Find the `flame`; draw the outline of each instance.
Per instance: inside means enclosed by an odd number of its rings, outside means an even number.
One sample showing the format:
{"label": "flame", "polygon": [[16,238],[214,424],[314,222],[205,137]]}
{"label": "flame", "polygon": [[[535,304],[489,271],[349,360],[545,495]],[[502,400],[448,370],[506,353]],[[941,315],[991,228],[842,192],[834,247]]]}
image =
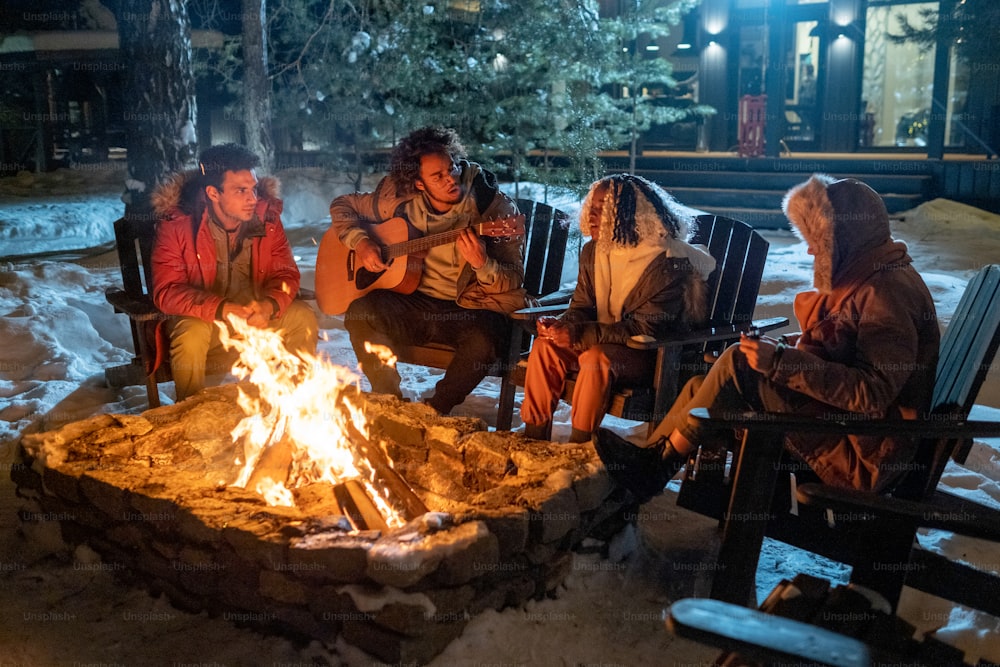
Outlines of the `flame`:
{"label": "flame", "polygon": [[366,352],[376,355],[379,360],[385,365],[391,367],[395,367],[397,360],[396,356],[391,349],[386,346],[372,343],[366,340],[364,344]]}
{"label": "flame", "polygon": [[280,506],[295,507],[294,497],[291,491],[280,482],[277,482],[269,477],[266,477],[256,485],[255,491],[261,495],[270,506]]}
{"label": "flame", "polygon": [[226,349],[236,350],[240,355],[232,369],[233,374],[254,386],[258,392],[255,397],[240,387],[238,401],[246,416],[231,432],[235,441],[243,440],[243,466],[233,485],[245,487],[266,449],[283,440],[291,444],[292,456],[287,482],[283,483],[268,478],[255,489],[272,505],[280,504],[294,506],[294,497],[289,489],[306,484],[323,481],[334,484],[353,478],[359,479],[391,527],[403,525],[406,521],[392,506],[386,491],[374,483],[375,476],[370,464],[350,445],[349,428],[353,427],[365,437],[369,437],[368,425],[362,410],[351,399],[359,393],[359,377],[349,369],[308,354],[295,355],[287,350],[278,331],[254,327],[241,318],[229,317],[232,331],[220,324],[220,338]]}

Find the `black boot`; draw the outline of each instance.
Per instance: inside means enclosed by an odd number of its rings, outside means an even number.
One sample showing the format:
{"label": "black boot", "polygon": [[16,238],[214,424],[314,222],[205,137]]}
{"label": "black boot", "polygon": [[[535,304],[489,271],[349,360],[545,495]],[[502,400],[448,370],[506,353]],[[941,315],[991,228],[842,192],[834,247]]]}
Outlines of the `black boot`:
{"label": "black boot", "polygon": [[662,493],[667,483],[685,464],[687,457],[674,450],[668,439],[662,438],[648,447],[638,447],[609,430],[600,427],[595,434],[593,441],[596,449],[610,476],[616,483],[630,491],[641,504]]}
{"label": "black boot", "polygon": [[525,437],[536,440],[551,441],[551,431],[552,425],[550,420],[541,424],[535,424],[525,423],[524,433]]}

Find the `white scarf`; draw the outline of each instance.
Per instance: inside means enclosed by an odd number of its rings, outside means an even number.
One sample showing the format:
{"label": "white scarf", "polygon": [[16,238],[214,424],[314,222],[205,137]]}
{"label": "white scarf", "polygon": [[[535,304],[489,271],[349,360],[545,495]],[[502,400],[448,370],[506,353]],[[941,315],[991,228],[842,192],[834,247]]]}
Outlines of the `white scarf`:
{"label": "white scarf", "polygon": [[663,236],[648,242],[644,242],[635,247],[611,246],[600,244],[595,248],[594,287],[599,323],[609,324],[620,321],[625,300],[637,284],[651,262],[661,253],[668,257],[688,259],[701,279],[705,280],[714,269],[716,262],[703,244],[694,245],[668,236]]}

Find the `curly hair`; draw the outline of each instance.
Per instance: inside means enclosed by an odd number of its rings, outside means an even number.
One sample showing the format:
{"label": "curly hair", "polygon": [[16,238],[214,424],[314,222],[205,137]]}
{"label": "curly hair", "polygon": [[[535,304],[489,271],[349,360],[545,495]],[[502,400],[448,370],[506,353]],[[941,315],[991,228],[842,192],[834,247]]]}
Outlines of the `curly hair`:
{"label": "curly hair", "polygon": [[588,223],[592,198],[601,186],[607,186],[603,208],[601,242],[628,247],[635,247],[644,239],[665,234],[680,240],[687,240],[692,228],[690,216],[681,211],[678,202],[658,185],[638,176],[627,174],[613,174],[597,181],[592,185],[581,210],[581,227],[585,227]]}
{"label": "curly hair", "polygon": [[260,165],[260,160],[258,156],[244,146],[234,143],[227,143],[210,147],[202,152],[199,160],[200,180],[200,187],[213,186],[220,189],[226,172],[234,172],[254,169]]}
{"label": "curly hair", "polygon": [[419,178],[420,161],[423,155],[442,154],[450,156],[453,160],[464,159],[467,152],[454,129],[437,126],[427,126],[414,131],[402,139],[393,150],[390,159],[389,174],[396,181],[397,187],[401,192],[415,192],[414,182]]}

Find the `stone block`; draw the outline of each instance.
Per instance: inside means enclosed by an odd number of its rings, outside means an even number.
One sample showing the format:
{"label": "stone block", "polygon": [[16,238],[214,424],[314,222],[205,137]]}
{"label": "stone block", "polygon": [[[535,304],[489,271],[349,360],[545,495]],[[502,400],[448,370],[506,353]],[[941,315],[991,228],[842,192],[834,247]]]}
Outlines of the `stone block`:
{"label": "stone block", "polygon": [[471,434],[464,442],[463,447],[464,461],[467,469],[480,471],[498,480],[507,475],[516,474],[516,468],[506,448],[506,441],[503,437],[491,432],[479,432]]}
{"label": "stone block", "polygon": [[98,471],[88,471],[80,477],[80,491],[93,506],[100,510],[112,520],[121,520],[122,515],[130,510],[130,506],[126,497],[127,492],[118,476],[111,475]]}
{"label": "stone block", "polygon": [[85,468],[85,464],[75,463],[69,463],[57,468],[44,467],[42,474],[42,479],[46,492],[57,496],[65,500],[78,504],[82,499],[79,488],[79,477]]}
{"label": "stone block", "polygon": [[262,569],[259,578],[261,594],[270,599],[285,603],[306,606],[308,602],[306,587],[294,577],[275,570]]}
{"label": "stone block", "polygon": [[452,551],[444,558],[433,576],[434,580],[444,586],[451,587],[466,583],[493,570],[499,562],[499,551],[497,537],[484,528],[476,538],[467,543],[460,549]]}
{"label": "stone block", "polygon": [[575,495],[571,488],[565,487],[554,493],[548,487],[534,487],[522,491],[521,499],[532,511],[531,518],[532,522],[531,531],[532,538],[542,543],[552,543],[564,536],[580,524],[580,514]]}
{"label": "stone block", "polygon": [[[428,534],[422,532],[414,526],[385,535],[377,541],[368,552],[368,566],[366,572],[369,578],[381,584],[401,588],[412,586],[437,569],[443,560],[469,547],[475,547],[477,554],[482,554],[484,547],[479,543],[487,536],[492,537],[484,523],[478,522],[468,522],[448,529]],[[445,577],[454,583],[464,583],[456,580],[470,570],[474,561],[455,562]]]}
{"label": "stone block", "polygon": [[496,508],[483,508],[470,513],[471,517],[483,521],[487,526],[490,532],[496,536],[498,545],[498,561],[503,561],[523,552],[528,542],[530,525],[530,512],[522,507],[509,506]]}
{"label": "stone block", "polygon": [[612,487],[611,481],[603,467],[596,464],[591,463],[586,465],[573,482],[573,489],[576,495],[578,504],[581,512],[587,512],[597,509],[611,493]]}
{"label": "stone block", "polygon": [[375,540],[347,533],[331,532],[314,534],[290,539],[287,551],[287,562],[282,566],[275,566],[276,569],[289,571],[304,579],[319,581],[329,581],[349,583],[362,581],[366,577],[367,561],[367,553]]}
{"label": "stone block", "polygon": [[221,536],[241,557],[262,567],[274,569],[276,567],[287,564],[287,538],[276,532],[268,525],[262,525],[246,517],[241,517],[232,520],[221,531]]}

